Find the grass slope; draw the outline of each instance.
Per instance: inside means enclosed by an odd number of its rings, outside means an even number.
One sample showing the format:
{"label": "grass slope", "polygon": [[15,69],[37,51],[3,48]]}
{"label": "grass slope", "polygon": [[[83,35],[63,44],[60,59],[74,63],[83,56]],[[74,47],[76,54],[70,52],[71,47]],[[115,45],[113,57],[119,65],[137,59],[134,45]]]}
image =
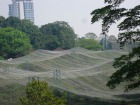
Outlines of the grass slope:
{"label": "grass slope", "polygon": [[[110,75],[114,72],[117,71],[112,67],[113,61],[113,59],[120,56],[120,55],[124,54],[124,52],[114,51],[91,51],[80,48],[73,48],[73,49],[65,51],[53,51],[39,50],[29,55],[9,61],[4,60],[0,61],[0,78],[2,81],[0,82],[0,86],[5,85],[3,84],[18,83],[24,84],[28,81],[28,77],[38,77],[42,80],[46,80],[49,84],[62,89],[76,94],[88,96],[98,98],[105,100],[125,100],[129,101],[133,98],[127,98],[132,96],[133,97],[135,93],[140,93],[139,89],[131,91],[128,93],[124,93],[123,90],[123,85],[121,85],[115,89],[114,90],[110,90],[106,85]],[[60,75],[61,79],[54,79],[54,70],[60,70]],[[139,94],[135,99],[139,99],[140,98]]]}

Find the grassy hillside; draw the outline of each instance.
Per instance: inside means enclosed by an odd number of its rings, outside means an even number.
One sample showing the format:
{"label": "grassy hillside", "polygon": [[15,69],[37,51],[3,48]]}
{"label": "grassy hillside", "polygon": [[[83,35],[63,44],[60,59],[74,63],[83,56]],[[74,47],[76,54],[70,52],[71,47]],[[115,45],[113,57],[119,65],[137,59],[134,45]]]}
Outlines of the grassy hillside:
{"label": "grassy hillside", "polygon": [[[118,57],[126,52],[114,51],[91,51],[80,48],[72,48],[74,49],[63,51],[53,51],[39,50],[29,55],[19,58],[14,59],[9,61],[7,60],[1,60],[0,63],[0,79],[3,81],[0,81],[0,86],[2,86],[13,83],[17,83],[24,84],[28,81],[29,77],[39,77],[40,80],[44,80],[48,82],[49,84],[59,88],[70,92],[75,94],[87,96],[95,98],[97,98],[108,101],[113,100],[120,101],[122,100],[131,101],[136,93],[140,93],[140,89],[136,89],[127,93],[123,93],[123,85],[121,85],[115,89],[114,90],[110,90],[106,85],[110,75],[114,72],[116,71],[112,66],[114,58]],[[55,71],[56,70],[60,70],[60,76],[55,76],[58,75]],[[140,97],[140,95],[136,95],[134,100],[138,100]]]}
{"label": "grassy hillside", "polygon": [[0,105],[20,105],[19,98],[23,95],[25,94],[25,87],[21,85],[17,84],[9,84],[11,85],[6,85],[2,87],[0,87]]}

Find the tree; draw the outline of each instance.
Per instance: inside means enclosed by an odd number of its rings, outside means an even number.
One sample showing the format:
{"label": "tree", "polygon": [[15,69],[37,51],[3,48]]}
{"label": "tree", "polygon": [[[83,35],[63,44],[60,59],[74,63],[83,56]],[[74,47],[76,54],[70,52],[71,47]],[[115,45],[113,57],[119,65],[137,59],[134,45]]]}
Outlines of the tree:
{"label": "tree", "polygon": [[2,28],[11,27],[19,29],[21,24],[21,22],[19,18],[17,17],[11,17],[7,18],[3,21],[2,21],[0,25]]}
{"label": "tree", "polygon": [[27,34],[25,35],[28,35],[30,39],[30,42],[34,49],[35,47],[36,49],[39,48],[41,48],[42,42],[41,40],[42,36],[42,35],[38,27],[31,22],[32,21],[26,20],[20,20],[19,18],[15,17],[8,17],[8,18],[4,20],[4,21],[0,23],[0,27],[4,28],[8,27],[12,27],[21,31],[25,33]]}
{"label": "tree", "polygon": [[100,41],[101,46],[102,44],[103,50],[107,50],[108,48],[108,35],[102,34],[99,36],[101,38]]}
{"label": "tree", "polygon": [[90,32],[86,34],[85,33],[85,38],[90,39],[96,39],[97,37],[95,33]]}
{"label": "tree", "polygon": [[59,47],[60,45],[60,44],[57,37],[52,35],[46,35],[48,36],[44,36],[44,38],[42,40],[42,45],[43,43],[42,48],[45,49],[53,50]]}
{"label": "tree", "polygon": [[[57,40],[59,44],[56,46],[56,48],[59,47],[66,49],[69,49],[75,46],[75,42],[76,34],[74,32],[73,28],[71,27],[70,26],[67,22],[61,21],[55,21],[57,22],[47,24],[42,26],[41,26],[40,30],[43,35],[43,39],[45,39],[49,36],[51,36],[55,37],[55,40]],[[54,48],[55,50],[55,47]]]}
{"label": "tree", "polygon": [[5,17],[1,16],[0,17],[0,25],[5,19]]}
{"label": "tree", "polygon": [[30,51],[32,47],[29,40],[28,36],[24,33],[20,31],[13,28],[7,27],[9,28],[0,28],[0,56],[1,56],[7,59],[8,58],[13,58],[22,56],[28,53],[30,52],[28,51]]}
{"label": "tree", "polygon": [[54,96],[53,92],[49,89],[48,84],[46,82],[36,81],[38,80],[33,80],[33,81],[28,83],[26,89],[26,96],[20,98],[20,101],[22,105],[65,105],[65,100],[62,96],[62,98],[58,98]]}
{"label": "tree", "polygon": [[77,42],[77,45],[80,47],[91,50],[102,50],[102,47],[99,43],[99,42],[94,39],[91,39],[79,38]]}
{"label": "tree", "polygon": [[[118,40],[122,48],[124,45],[124,44],[129,42],[130,43],[135,42],[139,43],[140,41],[140,32],[139,28],[140,22],[140,5],[138,5],[131,9],[121,8],[119,7],[119,3],[120,4],[126,0],[105,0],[105,3],[108,3],[108,5],[102,8],[94,10],[91,14],[92,16],[92,23],[93,23],[101,19],[102,21],[102,31],[103,33],[107,33],[109,29],[112,24],[119,20],[121,21],[118,26],[118,28],[120,31],[119,35],[118,36]],[[115,59],[113,66],[118,69],[115,73],[113,73],[109,80],[107,84],[110,88],[114,88],[118,85],[123,82],[128,82],[125,86],[125,91],[129,91],[127,90],[132,89],[139,87],[140,85],[140,45],[138,47],[134,48],[133,49],[129,54],[123,55],[120,57]]]}
{"label": "tree", "polygon": [[108,49],[113,50],[119,50],[119,43],[117,43],[117,39],[114,35],[110,35],[108,38]]}
{"label": "tree", "polygon": [[31,21],[27,20],[21,20],[21,25],[19,29],[21,31],[25,33],[29,36],[31,44],[32,44],[33,48],[38,49],[42,47],[42,34],[39,29],[38,26],[34,25]]}

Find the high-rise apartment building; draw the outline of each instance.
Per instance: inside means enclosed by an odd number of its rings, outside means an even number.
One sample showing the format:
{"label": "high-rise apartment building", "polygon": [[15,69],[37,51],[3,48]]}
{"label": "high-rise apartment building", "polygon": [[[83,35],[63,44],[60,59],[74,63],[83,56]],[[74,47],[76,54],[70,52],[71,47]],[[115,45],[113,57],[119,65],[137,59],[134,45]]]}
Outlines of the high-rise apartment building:
{"label": "high-rise apartment building", "polygon": [[9,16],[13,16],[17,17],[21,19],[24,19],[32,21],[34,24],[34,14],[33,1],[31,0],[12,0],[12,4],[9,4]]}

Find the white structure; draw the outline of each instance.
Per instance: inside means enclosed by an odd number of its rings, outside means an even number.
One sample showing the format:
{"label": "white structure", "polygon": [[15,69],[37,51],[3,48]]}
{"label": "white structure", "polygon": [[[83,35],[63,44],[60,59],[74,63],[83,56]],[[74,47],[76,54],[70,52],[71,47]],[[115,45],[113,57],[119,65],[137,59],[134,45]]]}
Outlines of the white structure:
{"label": "white structure", "polygon": [[21,19],[24,19],[32,21],[34,24],[34,14],[33,1],[31,0],[12,0],[12,4],[9,4],[9,16],[13,16],[17,17]]}

